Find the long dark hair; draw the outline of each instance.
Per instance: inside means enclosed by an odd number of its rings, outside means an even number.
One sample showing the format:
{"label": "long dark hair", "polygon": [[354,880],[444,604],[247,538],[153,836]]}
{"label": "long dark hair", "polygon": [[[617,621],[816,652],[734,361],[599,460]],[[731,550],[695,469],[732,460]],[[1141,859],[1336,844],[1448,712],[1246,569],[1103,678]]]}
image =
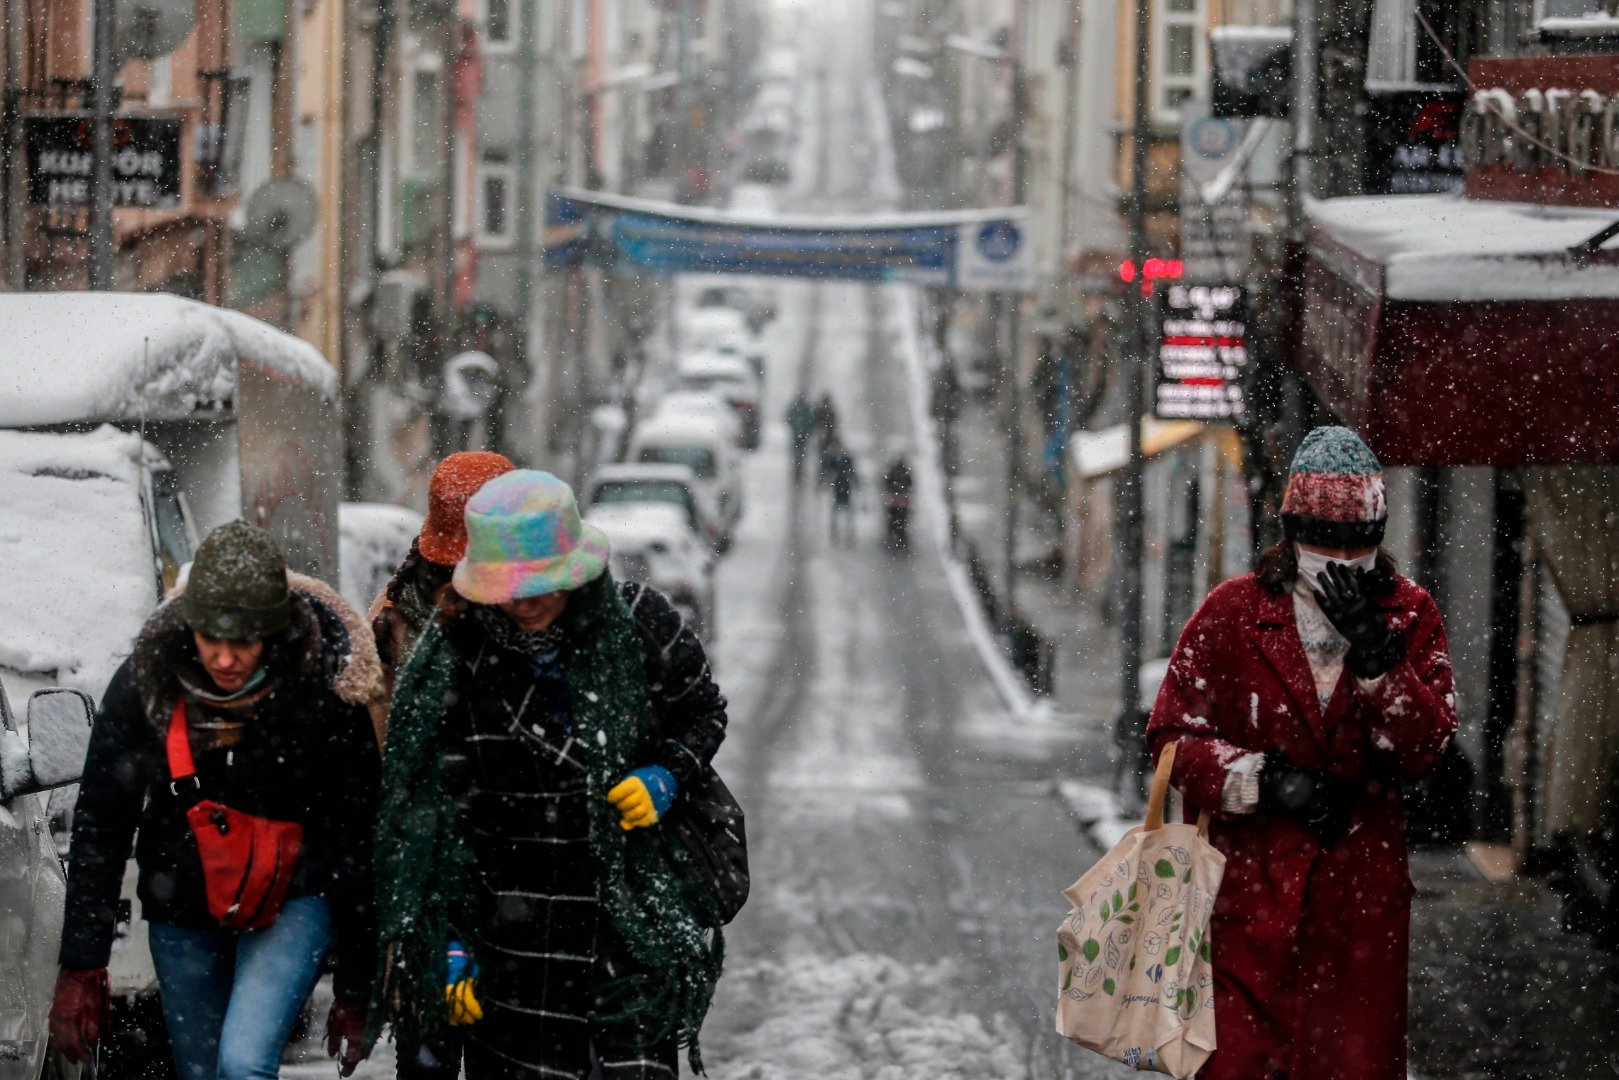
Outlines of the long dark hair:
{"label": "long dark hair", "polygon": [[[1254,575],[1269,592],[1280,595],[1291,591],[1298,576],[1298,562],[1293,541],[1282,539],[1273,544],[1261,554]],[[1384,596],[1393,592],[1398,569],[1396,561],[1386,549],[1379,547],[1374,572],[1373,595]]]}

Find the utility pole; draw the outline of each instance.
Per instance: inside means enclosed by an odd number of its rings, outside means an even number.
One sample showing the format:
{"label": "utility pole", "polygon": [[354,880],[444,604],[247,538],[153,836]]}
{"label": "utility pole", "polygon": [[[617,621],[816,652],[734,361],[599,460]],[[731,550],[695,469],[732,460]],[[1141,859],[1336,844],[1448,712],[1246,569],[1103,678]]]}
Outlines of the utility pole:
{"label": "utility pole", "polygon": [[[1022,294],[1006,292],[1008,341],[1006,372],[1008,416],[1007,421],[1007,497],[1004,578],[1005,618],[1007,631],[1011,630],[1015,615],[1016,569],[1016,540],[1019,517],[1021,485],[1021,421],[1022,399],[1021,388]],[[1027,156],[1024,129],[1027,113],[1027,97],[1021,38],[1024,20],[1020,16],[1010,45],[1011,109],[1013,130],[1012,145],[1012,196],[1014,205],[1023,206],[1027,198]],[[1022,15],[1024,4],[1020,3],[1017,14]]]}
{"label": "utility pole", "polygon": [[91,107],[92,113],[92,169],[89,226],[89,287],[93,290],[104,291],[113,288],[114,261],[112,220],[111,123],[114,69],[113,62],[113,0],[94,0],[93,19]]}
{"label": "utility pole", "polygon": [[[534,332],[538,321],[534,311],[534,264],[541,254],[535,242],[537,217],[544,212],[544,198],[536,174],[535,122],[538,60],[536,47],[542,6],[534,0],[520,0],[517,114],[517,193],[514,203],[516,214],[516,244],[518,253],[516,285],[518,317],[521,325],[519,356],[525,383],[534,376],[537,350],[542,346],[540,335]],[[504,405],[509,411],[504,419],[502,434],[509,440],[510,432],[505,430],[515,409],[512,403],[513,387]],[[497,451],[507,452],[507,446],[494,446]]]}
{"label": "utility pole", "polygon": [[691,171],[697,159],[695,143],[695,130],[692,124],[693,99],[692,86],[693,75],[691,34],[695,17],[695,0],[681,0],[677,31],[678,71],[677,106],[679,113],[675,127],[678,134],[676,149],[677,188],[684,202],[691,178]]}
{"label": "utility pole", "polygon": [[1148,0],[1135,0],[1135,58],[1132,137],[1132,186],[1129,201],[1130,250],[1136,273],[1128,284],[1132,324],[1132,349],[1125,366],[1125,416],[1129,437],[1129,455],[1117,499],[1123,567],[1123,610],[1120,617],[1121,709],[1115,737],[1124,752],[1123,768],[1136,776],[1130,787],[1138,788],[1144,777],[1142,743],[1144,724],[1139,706],[1143,619],[1143,572],[1144,460],[1141,435],[1141,415],[1146,372],[1150,361],[1151,284],[1144,273],[1149,255],[1146,222],[1148,144],[1150,136],[1149,69],[1150,54]]}

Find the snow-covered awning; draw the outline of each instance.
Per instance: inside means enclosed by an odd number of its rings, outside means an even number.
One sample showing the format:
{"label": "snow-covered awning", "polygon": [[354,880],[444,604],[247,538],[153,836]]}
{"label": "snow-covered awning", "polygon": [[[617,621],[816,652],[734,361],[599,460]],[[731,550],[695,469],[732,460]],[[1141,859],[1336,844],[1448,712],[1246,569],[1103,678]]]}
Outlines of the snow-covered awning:
{"label": "snow-covered awning", "polygon": [[[1129,429],[1127,424],[1118,424],[1098,431],[1079,431],[1070,436],[1069,451],[1076,475],[1083,480],[1094,479],[1125,468],[1129,460]],[[1174,448],[1210,430],[1206,425],[1193,421],[1161,421],[1151,417],[1141,419],[1143,458],[1151,458]]]}
{"label": "snow-covered awning", "polygon": [[314,386],[327,400],[336,400],[336,372],[312,345],[243,314],[167,294],[53,292],[0,294],[0,427],[27,427],[80,422],[186,419],[230,401],[236,389],[238,363],[249,363],[265,373]]}
{"label": "snow-covered awning", "polygon": [[1309,204],[1308,257],[1304,265],[1298,362],[1319,397],[1346,423],[1357,428],[1388,465],[1485,466],[1619,462],[1619,330],[1619,250],[1573,251],[1619,218],[1619,212],[1472,200],[1454,194],[1336,198]]}
{"label": "snow-covered awning", "polygon": [[1568,300],[1619,297],[1619,253],[1575,257],[1568,251],[1619,219],[1619,211],[1475,200],[1455,194],[1346,197],[1308,203],[1312,255],[1334,262],[1334,267],[1389,299],[1417,301]]}

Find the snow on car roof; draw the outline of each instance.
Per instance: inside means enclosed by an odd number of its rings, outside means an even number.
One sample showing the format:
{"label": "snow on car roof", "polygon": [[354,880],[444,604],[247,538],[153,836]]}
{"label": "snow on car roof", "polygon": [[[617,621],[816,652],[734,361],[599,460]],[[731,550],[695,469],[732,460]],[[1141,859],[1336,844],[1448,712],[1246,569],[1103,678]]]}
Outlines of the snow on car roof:
{"label": "snow on car roof", "polygon": [[734,376],[750,383],[754,378],[752,367],[746,360],[714,353],[701,353],[687,356],[679,360],[678,369],[682,376]]}
{"label": "snow on car roof", "polygon": [[652,541],[691,535],[691,527],[686,514],[673,504],[654,502],[609,503],[594,507],[586,514],[586,520],[600,528],[608,537],[614,549],[619,551]]}
{"label": "snow on car roof", "polygon": [[312,384],[327,398],[336,398],[336,372],[311,345],[243,314],[167,294],[53,292],[0,294],[0,340],[6,343],[0,359],[0,426],[19,427],[86,421],[184,419],[234,395],[237,359],[255,363],[283,376]]}
{"label": "snow on car roof", "polygon": [[1345,197],[1311,202],[1306,209],[1313,225],[1333,240],[1383,267],[1385,295],[1392,299],[1412,301],[1619,299],[1619,266],[1608,260],[1578,260],[1567,251],[1614,221],[1613,210],[1569,208],[1470,199],[1454,194]]}
{"label": "snow on car roof", "polygon": [[138,493],[142,480],[141,439],[106,425],[88,433],[68,434],[0,431],[0,568],[0,667],[49,679],[99,696],[157,600],[157,582],[150,535]]}
{"label": "snow on car roof", "polygon": [[705,444],[725,444],[731,436],[726,427],[718,418],[695,412],[673,412],[654,416],[638,428],[634,441],[638,444],[654,441],[689,441]]}
{"label": "snow on car roof", "polygon": [[344,503],[339,506],[339,590],[342,596],[361,612],[367,610],[391,578],[393,573],[408,553],[422,526],[423,515],[415,510],[395,505],[374,503]]}

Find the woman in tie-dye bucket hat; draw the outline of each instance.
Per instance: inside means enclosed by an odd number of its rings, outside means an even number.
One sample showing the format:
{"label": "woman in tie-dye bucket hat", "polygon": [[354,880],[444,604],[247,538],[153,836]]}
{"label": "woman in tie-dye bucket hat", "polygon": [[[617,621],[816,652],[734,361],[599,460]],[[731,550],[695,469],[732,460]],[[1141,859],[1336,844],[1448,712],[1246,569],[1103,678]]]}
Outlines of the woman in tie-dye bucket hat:
{"label": "woman in tie-dye bucket hat", "polygon": [[[581,519],[571,488],[551,474],[520,469],[489,480],[466,505],[467,548],[399,679],[389,719],[377,856],[379,919],[386,963],[377,1008],[403,1040],[422,1045],[464,1045],[467,1080],[526,1072],[585,1077],[594,1057],[614,1080],[674,1075],[681,1045],[693,1054],[720,969],[719,924],[685,852],[658,824],[707,768],[727,729],[725,702],[711,676],[702,646],[664,596],[639,584],[613,582],[606,536]],[[450,1027],[461,1028],[464,1039],[443,1038]]]}

